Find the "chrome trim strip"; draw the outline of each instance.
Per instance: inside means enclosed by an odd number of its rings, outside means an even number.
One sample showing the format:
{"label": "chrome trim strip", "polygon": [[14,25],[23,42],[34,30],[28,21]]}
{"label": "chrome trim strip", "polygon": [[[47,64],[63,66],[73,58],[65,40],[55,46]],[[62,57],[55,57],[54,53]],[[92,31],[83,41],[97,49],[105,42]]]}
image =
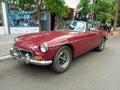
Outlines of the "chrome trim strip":
{"label": "chrome trim strip", "polygon": [[52,60],[44,61],[38,61],[30,59],[30,63],[32,64],[41,65],[48,65],[52,64]]}

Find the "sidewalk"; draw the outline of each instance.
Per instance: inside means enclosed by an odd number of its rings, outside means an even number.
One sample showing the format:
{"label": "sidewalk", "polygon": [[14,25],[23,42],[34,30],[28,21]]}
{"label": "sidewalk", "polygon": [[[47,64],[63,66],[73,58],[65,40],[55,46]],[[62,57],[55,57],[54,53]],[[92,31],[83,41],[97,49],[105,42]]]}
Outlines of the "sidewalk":
{"label": "sidewalk", "polygon": [[115,36],[120,35],[120,27],[118,27],[116,31],[113,31],[113,35],[110,35],[109,33],[109,37],[111,37]]}
{"label": "sidewalk", "polygon": [[18,34],[14,34],[12,35],[0,35],[0,62],[6,60],[11,59],[12,58],[9,53],[9,50],[12,46],[14,42],[14,37],[19,36]]}
{"label": "sidewalk", "polygon": [[[2,62],[10,59],[13,58],[9,53],[9,50],[12,46],[14,42],[14,37],[18,36],[21,34],[17,35],[19,34],[15,34],[13,35],[0,35],[0,62]],[[120,35],[120,28],[117,28],[117,31],[113,31],[113,35],[110,35],[109,33],[109,38],[113,38],[112,37]]]}

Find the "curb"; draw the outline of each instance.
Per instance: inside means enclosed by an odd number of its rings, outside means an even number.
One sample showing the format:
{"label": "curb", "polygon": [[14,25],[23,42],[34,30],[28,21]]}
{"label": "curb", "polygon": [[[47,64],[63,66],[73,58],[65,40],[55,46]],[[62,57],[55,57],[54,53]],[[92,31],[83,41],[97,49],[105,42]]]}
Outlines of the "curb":
{"label": "curb", "polygon": [[9,61],[7,60],[13,59],[13,56],[9,55],[5,55],[7,56],[0,56],[0,62]]}

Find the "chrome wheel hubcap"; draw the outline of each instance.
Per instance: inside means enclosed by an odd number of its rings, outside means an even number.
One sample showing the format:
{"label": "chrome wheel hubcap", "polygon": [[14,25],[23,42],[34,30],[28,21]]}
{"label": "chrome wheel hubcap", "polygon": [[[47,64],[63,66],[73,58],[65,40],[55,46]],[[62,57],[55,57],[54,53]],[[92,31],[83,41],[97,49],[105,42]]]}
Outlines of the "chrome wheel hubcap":
{"label": "chrome wheel hubcap", "polygon": [[66,50],[65,50],[61,52],[60,53],[58,57],[58,63],[61,68],[66,68],[68,65],[70,61],[70,55],[68,51]]}

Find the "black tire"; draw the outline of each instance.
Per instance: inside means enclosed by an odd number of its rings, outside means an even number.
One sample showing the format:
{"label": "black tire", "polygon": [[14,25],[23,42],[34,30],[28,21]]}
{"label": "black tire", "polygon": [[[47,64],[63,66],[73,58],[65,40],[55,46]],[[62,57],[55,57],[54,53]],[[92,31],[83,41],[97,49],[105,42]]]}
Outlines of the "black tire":
{"label": "black tire", "polygon": [[62,73],[66,71],[69,67],[71,63],[72,59],[72,54],[71,49],[67,46],[62,46],[57,52],[54,57],[53,62],[51,66],[54,71],[58,73]]}
{"label": "black tire", "polygon": [[98,51],[103,51],[105,46],[105,39],[103,39],[100,44],[96,49]]}

